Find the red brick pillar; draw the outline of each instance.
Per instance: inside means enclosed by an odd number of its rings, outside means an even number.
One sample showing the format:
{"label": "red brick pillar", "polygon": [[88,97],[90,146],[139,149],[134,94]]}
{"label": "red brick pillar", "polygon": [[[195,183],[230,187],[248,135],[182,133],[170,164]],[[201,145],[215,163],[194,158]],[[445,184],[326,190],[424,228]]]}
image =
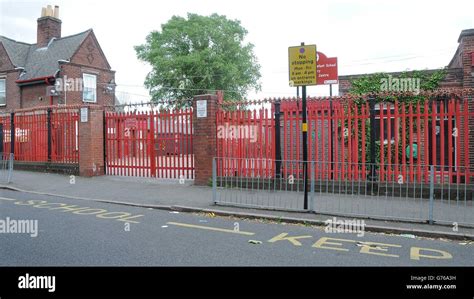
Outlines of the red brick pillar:
{"label": "red brick pillar", "polygon": [[[467,89],[470,88],[474,88],[474,68],[471,53],[474,52],[474,29],[468,29],[461,32],[459,39],[458,39],[461,57],[461,66],[463,70],[463,88]],[[469,142],[468,149],[464,149],[469,153],[469,161],[468,161],[470,170],[474,169],[474,118],[468,117],[468,137]],[[471,92],[470,94],[466,94],[466,98],[464,99],[468,101],[468,108],[470,113],[474,113],[474,107],[473,96],[474,96]],[[474,177],[470,177],[470,181],[474,183]],[[463,164],[460,165],[464,166]]]}
{"label": "red brick pillar", "polygon": [[[216,127],[217,97],[216,95],[201,95],[199,96],[195,96],[193,102],[193,143],[194,149],[195,185],[207,185],[212,176],[212,160],[217,154]],[[204,106],[199,107],[198,102],[201,106],[205,103],[206,116],[202,116]]]}
{"label": "red brick pillar", "polygon": [[80,111],[79,120],[79,175],[89,177],[103,175],[105,174],[104,160],[104,132],[103,128],[104,120],[104,115],[102,107],[90,106],[83,106]]}

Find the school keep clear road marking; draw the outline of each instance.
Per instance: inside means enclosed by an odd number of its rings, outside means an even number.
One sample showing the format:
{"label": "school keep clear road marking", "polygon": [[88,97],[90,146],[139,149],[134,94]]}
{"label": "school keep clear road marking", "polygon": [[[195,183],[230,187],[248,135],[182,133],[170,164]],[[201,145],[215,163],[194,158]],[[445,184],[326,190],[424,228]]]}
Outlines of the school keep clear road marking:
{"label": "school keep clear road marking", "polygon": [[27,206],[35,208],[48,210],[62,213],[69,212],[76,215],[93,216],[100,219],[107,219],[129,223],[141,223],[136,219],[145,216],[143,215],[134,215],[130,213],[126,212],[111,212],[105,209],[101,209],[68,204],[57,202],[50,202],[43,200],[22,200],[10,198],[0,197],[0,200],[11,201],[16,205],[21,206]]}
{"label": "school keep clear road marking", "polygon": [[[133,215],[127,212],[112,212],[102,209],[81,206],[55,202],[48,202],[44,200],[21,200],[10,198],[0,197],[0,201],[8,201],[19,206],[27,206],[35,208],[49,210],[61,213],[69,213],[89,217],[93,216],[102,219],[120,221],[128,223],[140,223],[137,218],[143,217],[145,215]],[[381,243],[368,241],[359,241],[348,239],[334,238],[323,236],[318,239],[311,247],[315,248],[348,252],[356,252],[355,248],[360,247],[359,253],[379,256],[401,258],[398,254],[389,253],[389,249],[402,248],[402,245]],[[447,251],[437,249],[409,246],[408,250],[410,260],[418,261],[424,259],[448,260],[453,259],[453,255]],[[309,245],[308,242],[301,240],[308,240],[314,238],[314,236],[308,235],[302,235],[292,236],[285,232],[277,235],[267,241],[268,243],[281,244],[289,243],[295,246]],[[168,222],[165,224],[183,227],[251,236],[256,234],[253,232],[249,232],[232,229],[228,229],[184,223],[174,222]],[[168,227],[163,224],[162,228]]]}
{"label": "school keep clear road marking", "polygon": [[206,230],[216,231],[228,233],[240,234],[244,235],[248,235],[250,236],[256,234],[252,232],[239,231],[241,230],[226,229],[214,227],[206,226],[195,225],[191,224],[174,222],[167,222],[167,224],[172,225],[190,228],[194,228]]}
{"label": "school keep clear road marking", "polygon": [[3,197],[0,197],[0,200],[11,201],[15,201],[16,199],[7,198]]}

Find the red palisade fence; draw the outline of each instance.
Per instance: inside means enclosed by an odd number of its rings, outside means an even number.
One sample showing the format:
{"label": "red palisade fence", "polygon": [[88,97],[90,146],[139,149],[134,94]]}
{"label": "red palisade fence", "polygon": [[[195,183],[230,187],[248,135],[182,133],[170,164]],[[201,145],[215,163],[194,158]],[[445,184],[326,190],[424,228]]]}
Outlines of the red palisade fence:
{"label": "red palisade fence", "polygon": [[[75,164],[79,163],[78,131],[78,108],[70,107],[47,107],[28,110],[21,110],[14,113],[14,158],[16,161],[33,162],[48,162],[64,164]],[[1,116],[0,121],[3,125],[3,148],[5,153],[10,153],[12,136],[11,127],[11,114]],[[47,150],[50,146],[50,152]]]}
{"label": "red palisade fence", "polygon": [[249,176],[265,178],[272,177],[274,172],[275,147],[274,126],[274,107],[262,107],[252,109],[242,109],[228,110],[220,109],[217,113],[217,151],[219,157],[224,157],[240,158],[223,161],[227,165],[218,165],[217,169],[229,176]]}
{"label": "red palisade fence", "polygon": [[[435,165],[436,179],[441,183],[469,182],[470,177],[469,136],[468,119],[474,117],[474,112],[469,112],[468,101],[446,96],[441,98],[429,99],[415,103],[400,102],[396,99],[392,102],[381,102],[375,105],[375,157],[378,179],[382,181],[413,183],[429,183],[429,165]],[[301,129],[302,121],[301,100],[284,99],[276,101],[268,100],[240,107],[223,105],[217,115],[217,134],[218,156],[222,158],[231,158],[218,163],[228,163],[217,167],[219,176],[274,177],[275,173],[275,135],[275,104],[280,105],[280,131],[282,166],[281,172],[284,177],[302,178],[302,144]],[[370,109],[367,101],[356,102],[353,98],[337,97],[331,101],[326,98],[309,98],[307,104],[308,134],[308,145],[309,161],[315,161],[315,179],[328,179],[349,181],[367,179],[370,159]]]}

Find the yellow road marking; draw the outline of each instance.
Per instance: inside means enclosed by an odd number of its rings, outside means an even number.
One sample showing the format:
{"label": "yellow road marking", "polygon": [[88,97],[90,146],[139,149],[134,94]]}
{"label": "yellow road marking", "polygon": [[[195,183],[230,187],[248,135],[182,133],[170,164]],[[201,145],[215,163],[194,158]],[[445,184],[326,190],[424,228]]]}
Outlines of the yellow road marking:
{"label": "yellow road marking", "polygon": [[341,239],[325,237],[321,237],[318,241],[313,244],[312,247],[319,248],[334,250],[341,251],[349,251],[349,249],[336,247],[327,246],[327,245],[342,246],[342,243],[334,242],[331,241],[350,242],[357,242],[353,240]]}
{"label": "yellow road marking", "polygon": [[[384,253],[383,252],[387,252],[389,247],[394,247],[399,248],[403,247],[401,245],[393,244],[389,244],[373,242],[360,242],[360,243],[362,247],[360,251],[360,253],[370,254],[383,256],[394,257],[399,257],[399,255]],[[378,252],[378,251],[382,251],[382,252]]]}
{"label": "yellow road marking", "polygon": [[213,227],[196,225],[183,223],[173,222],[167,222],[167,224],[172,225],[178,226],[191,228],[195,228],[207,230],[223,232],[230,233],[246,235],[253,235],[256,233],[227,229]]}
{"label": "yellow road marking", "polygon": [[16,199],[1,197],[0,196],[0,200],[13,201],[17,200]]}
{"label": "yellow road marking", "polygon": [[298,246],[302,246],[301,242],[300,242],[296,239],[311,238],[313,237],[308,235],[301,236],[285,237],[289,234],[287,233],[282,233],[278,235],[269,240],[268,241],[268,242],[273,243],[279,241],[287,240],[288,241],[292,243],[293,245]]}
{"label": "yellow road marking", "polygon": [[[412,247],[410,250],[410,259],[415,260],[420,260],[420,257],[434,259],[452,259],[452,255],[448,252],[440,250],[432,249],[428,248]],[[421,251],[438,253],[441,255],[433,255],[421,254]]]}
{"label": "yellow road marking", "polygon": [[[0,197],[0,200],[13,201],[15,205],[26,206],[34,207],[35,208],[51,210],[51,211],[62,210],[61,212],[71,212],[77,215],[83,215],[85,216],[94,215],[98,218],[105,219],[113,219],[117,221],[122,221],[128,223],[141,223],[138,221],[130,220],[137,218],[145,216],[143,215],[133,215],[129,213],[125,212],[110,212],[106,209],[102,209],[86,207],[81,207],[77,205],[73,205],[62,203],[53,203],[43,200],[22,200],[10,198]],[[110,214],[121,214],[121,216],[117,216],[111,217]],[[58,205],[60,207],[53,207]]]}

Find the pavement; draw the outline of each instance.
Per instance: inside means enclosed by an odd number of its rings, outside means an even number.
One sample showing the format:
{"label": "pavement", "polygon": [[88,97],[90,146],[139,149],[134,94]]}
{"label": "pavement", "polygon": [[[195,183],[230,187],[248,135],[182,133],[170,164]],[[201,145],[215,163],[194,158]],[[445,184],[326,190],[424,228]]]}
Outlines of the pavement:
{"label": "pavement", "polygon": [[[8,184],[0,184],[0,188],[30,193],[31,194],[57,196],[64,198],[76,199],[148,208],[189,212],[198,212],[213,213],[217,215],[270,220],[281,223],[301,223],[315,225],[324,225],[324,221],[334,216],[303,212],[290,212],[215,205],[212,200],[212,188],[205,186],[194,186],[192,181],[167,180],[152,178],[105,176],[94,177],[90,178],[48,173],[15,170],[12,181]],[[458,227],[458,231],[453,231],[453,226],[441,225],[430,225],[426,223],[378,220],[374,219],[364,219],[366,231],[408,235],[407,237],[419,236],[463,240],[474,240],[474,228],[468,227]],[[351,219],[346,217],[338,217],[338,219]]]}

